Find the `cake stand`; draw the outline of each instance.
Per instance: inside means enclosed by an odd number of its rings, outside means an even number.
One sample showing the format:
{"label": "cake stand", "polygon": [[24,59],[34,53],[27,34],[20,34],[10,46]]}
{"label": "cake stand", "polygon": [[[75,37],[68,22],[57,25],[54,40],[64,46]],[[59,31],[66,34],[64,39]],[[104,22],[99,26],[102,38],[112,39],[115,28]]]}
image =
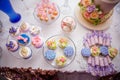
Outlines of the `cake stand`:
{"label": "cake stand", "polygon": [[81,13],[80,15],[81,11],[80,13],[80,8],[78,4],[75,8],[75,15],[81,25],[83,25],[83,27],[84,27],[91,30],[105,30],[109,28],[112,22],[112,16],[105,22],[102,23],[97,25],[94,25],[90,23],[86,20],[84,18],[82,15]]}

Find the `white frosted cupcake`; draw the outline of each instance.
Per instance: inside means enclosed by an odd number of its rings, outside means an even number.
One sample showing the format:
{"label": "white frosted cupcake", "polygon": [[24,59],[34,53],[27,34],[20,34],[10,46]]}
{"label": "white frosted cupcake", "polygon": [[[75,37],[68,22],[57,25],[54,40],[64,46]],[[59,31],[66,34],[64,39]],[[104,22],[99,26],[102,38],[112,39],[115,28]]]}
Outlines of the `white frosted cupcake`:
{"label": "white frosted cupcake", "polygon": [[27,32],[29,29],[30,25],[27,23],[23,22],[21,25],[19,30],[22,32]]}
{"label": "white frosted cupcake", "polygon": [[32,26],[30,30],[30,33],[33,35],[38,35],[40,32],[40,27],[36,26]]}
{"label": "white frosted cupcake", "polygon": [[27,59],[31,57],[32,57],[32,52],[30,48],[28,47],[23,47],[19,50],[19,54],[22,58]]}

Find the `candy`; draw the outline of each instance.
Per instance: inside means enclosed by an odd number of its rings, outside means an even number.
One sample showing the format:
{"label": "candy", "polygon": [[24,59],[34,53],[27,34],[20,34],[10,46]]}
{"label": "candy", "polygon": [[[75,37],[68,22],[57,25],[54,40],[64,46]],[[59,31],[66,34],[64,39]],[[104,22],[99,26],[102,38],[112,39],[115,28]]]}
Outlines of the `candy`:
{"label": "candy", "polygon": [[86,41],[84,38],[83,43],[86,48],[89,48],[89,43],[88,45],[87,39]]}
{"label": "candy", "polygon": [[108,56],[106,57],[109,64],[113,63],[112,62],[110,57]]}
{"label": "candy", "polygon": [[104,33],[100,32],[99,33],[99,44],[103,44],[103,39],[102,34]]}
{"label": "candy", "polygon": [[103,58],[101,57],[99,58],[100,62],[100,66],[103,67],[104,65]]}
{"label": "candy", "polygon": [[92,59],[91,55],[88,59],[88,64],[91,65],[92,63]]}
{"label": "candy", "polygon": [[95,65],[99,65],[100,64],[99,61],[99,57],[97,55],[95,58]]}
{"label": "candy", "polygon": [[94,31],[94,36],[95,44],[98,44],[98,35],[96,31]]}
{"label": "candy", "polygon": [[108,63],[108,61],[107,57],[104,57],[104,65],[106,66],[110,65]]}
{"label": "candy", "polygon": [[92,57],[92,66],[95,66],[95,59],[96,58]]}

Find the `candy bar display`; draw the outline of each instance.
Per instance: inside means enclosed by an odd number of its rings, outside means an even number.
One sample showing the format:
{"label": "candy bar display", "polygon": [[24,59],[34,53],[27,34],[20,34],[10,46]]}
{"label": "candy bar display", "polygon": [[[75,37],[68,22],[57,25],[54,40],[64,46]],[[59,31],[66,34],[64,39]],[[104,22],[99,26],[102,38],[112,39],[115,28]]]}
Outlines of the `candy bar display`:
{"label": "candy bar display", "polygon": [[50,0],[42,0],[37,6],[35,9],[34,14],[35,18],[40,22],[44,24],[50,24],[54,22],[59,16],[60,12],[59,14],[60,10],[59,12],[59,7],[53,2],[48,1]]}
{"label": "candy bar display", "polygon": [[114,59],[118,53],[118,50],[117,49],[112,47],[111,43],[112,39],[110,35],[111,34],[106,33],[102,31],[92,31],[91,33],[87,33],[85,37],[84,38],[83,43],[84,47],[81,51],[82,56],[87,58],[88,68],[87,72],[90,73],[95,76],[104,76],[109,75],[115,72],[114,67],[114,65],[112,63],[112,59]]}
{"label": "candy bar display", "polygon": [[45,43],[44,50],[44,57],[47,62],[54,67],[58,68],[62,68],[66,66],[71,63],[74,59],[75,58],[76,50],[74,42],[69,38],[65,36],[61,35],[56,35],[54,36],[53,36],[47,39]]}
{"label": "candy bar display", "polygon": [[[40,50],[42,49],[43,45],[44,42],[42,37],[41,36],[42,32],[41,34],[41,30],[40,27],[32,25],[28,24],[30,23],[23,22],[18,28],[14,27],[11,27],[9,30],[9,32],[10,36],[9,34],[8,39],[6,43],[6,46],[10,54],[14,55],[16,58],[20,58],[27,59],[31,58],[32,56]],[[34,51],[34,54],[33,53]]]}

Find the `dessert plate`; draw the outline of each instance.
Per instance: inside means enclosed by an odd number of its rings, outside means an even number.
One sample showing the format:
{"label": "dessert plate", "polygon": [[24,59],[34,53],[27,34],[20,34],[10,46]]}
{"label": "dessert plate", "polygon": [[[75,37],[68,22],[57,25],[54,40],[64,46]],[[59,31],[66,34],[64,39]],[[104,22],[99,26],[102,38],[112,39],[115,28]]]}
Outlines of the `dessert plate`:
{"label": "dessert plate", "polygon": [[[44,51],[43,54],[44,57],[48,64],[49,64],[56,68],[62,68],[69,65],[74,59],[76,54],[76,48],[74,43],[69,37],[62,35],[56,35],[49,37],[45,42],[45,44],[43,50]],[[50,40],[55,40],[56,41],[56,45],[57,47],[54,51],[56,54],[55,58],[52,60],[50,60],[46,59],[45,54],[46,51],[49,50],[51,50],[47,47],[47,43],[46,45],[47,41],[49,41]],[[70,57],[65,56],[64,51],[64,49],[60,48],[59,45],[59,40],[62,38],[67,39],[68,43],[67,47],[68,46],[71,46],[73,48],[74,52],[72,56]],[[56,59],[58,59],[58,57],[59,57],[62,56],[66,57],[66,63],[64,65],[60,66],[56,64]]]}
{"label": "dessert plate", "polygon": [[109,28],[112,22],[112,15],[111,18],[110,17],[107,21],[97,25],[94,25],[88,22],[87,23],[87,19],[86,21],[80,13],[82,12],[80,12],[80,8],[78,4],[75,8],[75,15],[81,25],[86,28],[92,30],[104,30]]}
{"label": "dessert plate", "polygon": [[[34,36],[34,35],[31,34],[29,30],[25,32],[21,32],[16,36],[12,36],[11,34],[8,35],[7,42],[5,43],[7,43],[11,40],[16,40],[14,41],[19,42],[17,40],[17,36],[18,36],[22,34],[27,34],[25,35],[29,36],[30,40],[28,44],[24,45],[18,44],[19,46],[18,50],[14,52],[8,50],[9,54],[11,54],[15,57],[21,59],[25,59],[21,57],[19,53],[19,50],[23,47],[29,47],[30,48],[32,52],[32,56],[29,58],[27,59],[30,59],[39,52],[40,53],[41,52],[42,54],[42,51],[43,47],[39,48],[35,48],[32,44],[32,41],[31,41]],[[42,32],[40,30],[40,34],[38,34],[38,36],[42,36]],[[32,26],[36,26],[34,25],[29,25]],[[19,26],[18,29],[19,31]],[[37,36],[37,35],[36,34],[36,36]]]}

